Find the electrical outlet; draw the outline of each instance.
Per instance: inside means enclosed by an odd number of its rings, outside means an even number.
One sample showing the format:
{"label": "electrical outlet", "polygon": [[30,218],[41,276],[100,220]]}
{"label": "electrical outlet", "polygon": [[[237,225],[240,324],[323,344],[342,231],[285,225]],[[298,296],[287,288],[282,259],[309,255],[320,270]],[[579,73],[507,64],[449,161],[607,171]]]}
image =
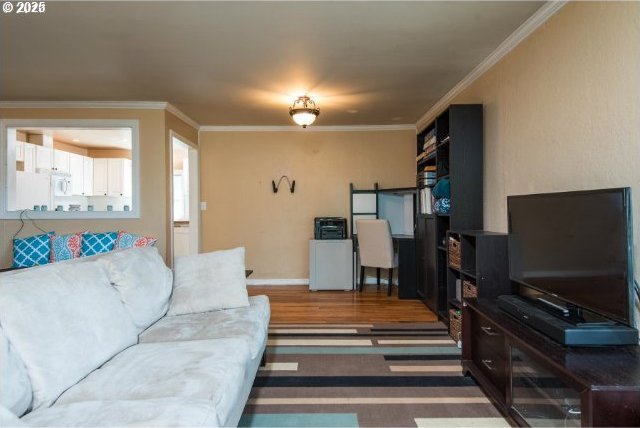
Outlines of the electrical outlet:
{"label": "electrical outlet", "polygon": [[207,202],[205,201],[201,201],[200,204],[200,210],[202,211],[206,211],[207,209]]}

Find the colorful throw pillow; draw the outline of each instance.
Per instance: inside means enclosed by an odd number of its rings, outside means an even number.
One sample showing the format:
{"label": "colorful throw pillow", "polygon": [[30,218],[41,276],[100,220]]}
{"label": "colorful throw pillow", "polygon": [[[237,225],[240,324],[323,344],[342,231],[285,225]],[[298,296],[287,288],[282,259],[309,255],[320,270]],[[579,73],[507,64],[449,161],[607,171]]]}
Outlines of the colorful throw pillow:
{"label": "colorful throw pillow", "polygon": [[53,231],[48,233],[24,238],[15,238],[13,241],[13,268],[20,268],[31,267],[39,265],[48,264],[50,259],[50,238],[54,233]]}
{"label": "colorful throw pillow", "polygon": [[137,248],[144,247],[150,247],[154,246],[157,241],[157,238],[150,237],[146,237],[123,231],[119,231],[115,244],[115,249]]}
{"label": "colorful throw pillow", "polygon": [[82,237],[85,232],[76,233],[64,235],[52,235],[50,238],[50,244],[51,248],[50,261],[52,263],[76,258],[80,257],[82,246]]}
{"label": "colorful throw pillow", "polygon": [[115,246],[115,242],[119,233],[115,232],[95,233],[84,233],[82,237],[82,241],[81,256],[84,257],[108,252],[113,250]]}

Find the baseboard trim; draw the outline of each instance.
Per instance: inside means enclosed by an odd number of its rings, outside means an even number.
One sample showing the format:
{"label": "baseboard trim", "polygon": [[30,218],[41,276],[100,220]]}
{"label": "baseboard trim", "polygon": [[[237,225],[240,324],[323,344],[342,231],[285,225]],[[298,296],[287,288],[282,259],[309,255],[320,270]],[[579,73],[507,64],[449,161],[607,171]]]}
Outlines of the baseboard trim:
{"label": "baseboard trim", "polygon": [[272,286],[282,286],[305,285],[309,284],[309,278],[299,278],[297,279],[247,279],[247,285]]}

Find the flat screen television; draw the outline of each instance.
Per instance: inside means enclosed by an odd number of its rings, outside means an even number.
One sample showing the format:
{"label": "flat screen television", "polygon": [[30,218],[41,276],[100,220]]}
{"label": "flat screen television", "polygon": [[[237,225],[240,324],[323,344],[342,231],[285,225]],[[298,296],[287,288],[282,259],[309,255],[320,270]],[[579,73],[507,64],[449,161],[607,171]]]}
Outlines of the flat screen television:
{"label": "flat screen television", "polygon": [[509,250],[510,279],[516,283],[557,299],[570,307],[583,308],[610,319],[633,327],[633,270],[631,200],[629,187],[599,190],[513,196],[508,196]]}

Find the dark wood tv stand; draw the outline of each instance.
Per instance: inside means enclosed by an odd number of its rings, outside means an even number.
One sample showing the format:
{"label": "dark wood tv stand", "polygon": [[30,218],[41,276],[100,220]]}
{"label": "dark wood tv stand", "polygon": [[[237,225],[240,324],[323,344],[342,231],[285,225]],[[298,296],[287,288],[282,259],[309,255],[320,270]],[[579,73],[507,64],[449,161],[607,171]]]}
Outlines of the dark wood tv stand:
{"label": "dark wood tv stand", "polygon": [[464,372],[473,376],[499,410],[512,421],[521,426],[528,426],[532,420],[549,419],[546,426],[640,426],[640,346],[572,347],[565,347],[512,318],[498,308],[496,299],[466,299],[463,309],[463,339],[462,362]]}

